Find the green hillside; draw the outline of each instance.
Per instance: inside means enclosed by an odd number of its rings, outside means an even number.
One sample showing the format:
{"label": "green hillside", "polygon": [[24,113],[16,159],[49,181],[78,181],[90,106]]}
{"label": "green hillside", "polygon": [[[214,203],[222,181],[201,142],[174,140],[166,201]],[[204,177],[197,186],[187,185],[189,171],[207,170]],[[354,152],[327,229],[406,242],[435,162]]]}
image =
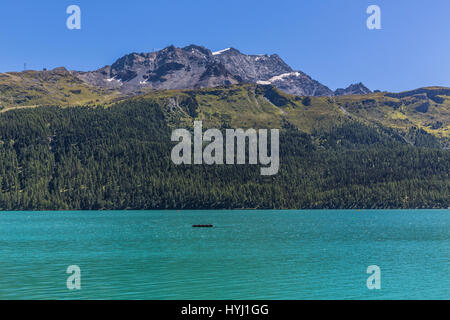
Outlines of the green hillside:
{"label": "green hillside", "polygon": [[[450,189],[450,151],[443,148],[448,136],[448,98],[436,88],[425,89],[426,101],[431,100],[427,110],[416,102],[408,103],[424,93],[406,93],[396,96],[386,93],[335,98],[320,97],[314,98],[288,96],[270,86],[245,85],[201,90],[151,92],[142,96],[77,108],[43,107],[9,110],[0,114],[0,210],[116,209],[175,209],[286,208],[291,209],[314,208],[448,208]],[[176,166],[171,162],[170,153],[174,143],[169,142],[173,128],[192,128],[194,119],[203,120],[206,127],[235,128],[241,127],[281,128],[280,145],[280,171],[276,176],[262,177],[258,166]],[[402,122],[397,122],[398,113],[407,116]]]}
{"label": "green hillside", "polygon": [[396,94],[392,93],[377,93],[369,95],[341,97],[336,100],[337,104],[348,112],[355,119],[375,123],[404,132],[407,141],[409,138],[408,133],[414,128],[417,130],[423,130],[440,139],[445,146],[449,147],[450,131],[450,88],[430,87]]}
{"label": "green hillside", "polygon": [[193,120],[203,120],[206,127],[255,128],[280,128],[285,121],[308,134],[322,130],[329,131],[344,124],[355,123],[362,123],[381,130],[391,130],[400,136],[406,142],[413,145],[428,145],[421,140],[426,140],[433,144],[437,143],[444,147],[450,147],[450,89],[442,88],[427,88],[398,94],[382,93],[335,97],[300,97],[292,96],[272,87],[248,84],[228,87],[198,90],[174,91],[157,91],[133,99],[154,102],[161,105],[172,126],[192,126]]}
{"label": "green hillside", "polygon": [[0,111],[4,112],[13,108],[29,108],[39,106],[62,106],[85,105],[90,105],[107,102],[117,94],[102,89],[89,86],[84,83],[64,68],[58,68],[50,71],[28,71],[22,72],[0,73]]}
{"label": "green hillside", "polygon": [[[163,107],[171,125],[189,126],[194,119],[201,120],[209,127],[275,128],[280,127],[285,120],[305,133],[311,133],[315,130],[329,129],[350,122],[362,122],[369,125],[392,129],[401,134],[406,142],[415,144],[417,135],[429,134],[438,139],[443,147],[450,148],[450,88],[434,87],[424,88],[401,93],[391,93],[381,92],[372,94],[334,97],[298,97],[289,95],[271,86],[249,84],[198,90],[170,91],[154,91],[131,99],[143,99],[156,102]],[[116,92],[93,87],[87,85],[63,67],[49,71],[28,71],[17,73],[0,73],[0,112],[5,112],[17,108],[31,108],[39,106],[79,106],[110,105],[119,100],[130,99]]]}

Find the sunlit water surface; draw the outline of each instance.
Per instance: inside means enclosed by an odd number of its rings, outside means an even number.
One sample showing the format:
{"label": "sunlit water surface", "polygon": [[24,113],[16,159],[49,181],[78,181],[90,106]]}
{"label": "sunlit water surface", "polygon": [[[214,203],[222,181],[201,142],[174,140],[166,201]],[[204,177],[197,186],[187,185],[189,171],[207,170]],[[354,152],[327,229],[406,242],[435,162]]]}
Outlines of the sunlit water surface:
{"label": "sunlit water surface", "polygon": [[[209,211],[27,212],[0,212],[0,299],[450,299],[450,210],[304,211]],[[81,291],[69,291],[65,282],[69,276],[66,271],[71,264],[81,268]],[[376,265],[381,268],[381,290],[367,290],[367,266]],[[215,224],[213,229],[193,229],[192,224]]]}

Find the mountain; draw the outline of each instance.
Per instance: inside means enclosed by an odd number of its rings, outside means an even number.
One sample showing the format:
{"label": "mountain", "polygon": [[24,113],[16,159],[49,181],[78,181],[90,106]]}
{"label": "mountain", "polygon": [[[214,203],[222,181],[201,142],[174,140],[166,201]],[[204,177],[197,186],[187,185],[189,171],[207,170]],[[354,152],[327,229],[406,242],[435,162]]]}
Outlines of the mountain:
{"label": "mountain", "polygon": [[191,89],[206,88],[243,83],[271,84],[290,94],[306,96],[331,96],[335,95],[329,88],[314,80],[303,72],[294,70],[290,67],[277,55],[246,55],[233,48],[222,50],[214,53],[204,47],[193,45],[182,48],[171,46],[157,52],[145,53],[132,53],[121,58],[113,64],[91,72],[77,72],[78,77],[83,81],[91,85],[104,88],[117,89],[124,93],[138,93],[147,89],[159,90],[164,89]]}
{"label": "mountain", "polygon": [[[196,46],[177,48],[172,46],[158,52],[127,55],[112,65],[93,72],[69,71],[63,68],[46,71],[0,73],[0,210],[181,209],[271,208],[276,209],[327,208],[447,208],[450,183],[450,88],[430,87],[397,93],[371,92],[361,83],[333,92],[300,71],[293,70],[276,55],[248,56],[232,48],[215,52]],[[171,160],[171,134],[174,128],[192,129],[194,121],[202,121],[205,128],[280,129],[280,173],[270,178],[260,176],[259,166],[177,166]]]}
{"label": "mountain", "polygon": [[365,84],[359,83],[357,84],[353,84],[348,87],[345,89],[339,88],[333,93],[337,96],[350,95],[363,95],[372,93],[373,92],[364,85]]}
{"label": "mountain", "polygon": [[[104,97],[114,95],[138,95],[153,90],[165,90],[198,89],[249,83],[274,86],[290,94],[300,96],[326,96],[360,94],[366,94],[372,92],[361,83],[353,85],[346,89],[339,89],[335,92],[301,71],[294,70],[277,55],[246,55],[235,49],[230,48],[216,52],[194,44],[183,48],[171,46],[159,51],[147,53],[132,53],[124,56],[112,64],[97,70],[88,72],[68,71],[64,68],[59,68],[49,71],[36,71],[14,72],[1,74],[0,81],[0,94],[0,105],[6,106],[15,105],[51,104],[52,101],[71,104],[72,91],[78,92],[82,86],[82,93],[92,93],[81,100],[85,103],[100,100],[97,93]],[[68,86],[68,90],[54,90],[52,87],[62,89]],[[67,83],[55,85],[62,80]],[[74,94],[80,97],[80,92]]]}
{"label": "mountain", "polygon": [[229,48],[218,52],[214,52],[213,55],[217,61],[221,62],[231,73],[240,77],[245,82],[256,83],[259,81],[263,81],[279,75],[294,72],[278,55],[274,54],[269,56],[267,55],[249,55],[243,54],[235,48]]}
{"label": "mountain", "polygon": [[333,92],[329,88],[314,80],[303,72],[294,70],[290,67],[276,54],[270,55],[246,55],[233,48],[229,48],[212,54],[232,73],[236,75],[245,82],[250,83],[255,83],[268,85],[272,85],[290,94],[302,96],[332,96]]}
{"label": "mountain", "polygon": [[135,93],[144,89],[153,89],[157,90],[168,89],[188,89],[212,87],[224,85],[236,84],[241,81],[237,78],[226,69],[225,66],[215,59],[211,51],[202,47],[196,46],[189,46],[181,49],[171,46],[157,52],[147,53],[134,53],[124,56],[111,65],[96,71],[90,72],[82,72],[78,73],[78,77],[82,80],[92,85],[100,87],[118,89],[122,92],[127,93]]}
{"label": "mountain", "polygon": [[[56,107],[23,108],[0,113],[0,210],[199,209],[231,209],[254,208],[270,209],[447,208],[450,183],[450,151],[441,147],[449,133],[450,88],[425,88],[397,94],[380,93],[334,97],[301,97],[290,95],[270,85],[238,84],[224,87],[188,90],[159,90],[98,106],[66,108]],[[171,160],[172,143],[171,136],[174,128],[192,129],[195,120],[202,120],[205,128],[280,128],[280,172],[270,178],[261,176],[259,165],[175,165]]]}
{"label": "mountain", "polygon": [[[145,97],[149,94],[169,110],[184,110],[183,124],[191,124],[194,115],[201,115],[200,119],[212,123],[216,126],[249,127],[280,127],[285,119],[304,132],[311,132],[315,129],[331,127],[342,124],[342,120],[363,122],[393,130],[401,135],[408,143],[415,144],[418,137],[430,140],[436,139],[443,148],[450,148],[450,89],[439,87],[422,88],[406,92],[397,93],[379,92],[363,94],[351,94],[336,96],[303,97],[288,94],[283,90],[265,82],[258,84],[251,83],[235,84],[210,88],[202,88],[179,90],[165,90],[147,91],[140,89],[134,92],[129,91],[131,97],[112,87],[101,87],[82,82],[77,72],[68,71],[62,67],[49,71],[30,71],[0,74],[0,112],[4,113],[15,108],[33,108],[39,106],[109,106],[132,97]],[[231,76],[221,61],[214,66],[223,68],[206,72],[206,68],[196,74],[205,73],[204,81],[211,81],[219,79],[220,75],[235,79],[241,76]],[[204,51],[204,57],[220,55]],[[130,58],[122,61],[123,65],[130,66]],[[266,57],[272,64],[277,57]],[[360,84],[352,87],[357,89],[366,88]],[[166,116],[171,119],[175,113],[169,112]],[[175,54],[184,56],[186,50]],[[133,79],[127,84],[131,90]],[[355,92],[351,86],[347,93]],[[112,70],[120,69],[117,64]],[[272,76],[267,70],[266,77]],[[172,72],[168,77],[174,76]],[[182,73],[186,71],[177,70]]]}

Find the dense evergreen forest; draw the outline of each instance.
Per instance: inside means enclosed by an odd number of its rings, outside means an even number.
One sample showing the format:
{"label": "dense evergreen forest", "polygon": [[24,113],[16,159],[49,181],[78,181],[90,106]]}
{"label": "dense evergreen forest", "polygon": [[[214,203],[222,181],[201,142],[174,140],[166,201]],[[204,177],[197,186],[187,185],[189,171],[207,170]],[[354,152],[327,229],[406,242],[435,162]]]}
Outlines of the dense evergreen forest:
{"label": "dense evergreen forest", "polygon": [[449,207],[450,181],[450,151],[442,149],[432,137],[418,130],[411,133],[415,142],[411,143],[393,131],[356,122],[341,124],[330,130],[315,130],[310,134],[303,133],[287,122],[284,123],[280,138],[280,171],[278,175],[266,177],[260,175],[260,166],[176,166],[171,162],[170,153],[173,145],[170,141],[171,128],[164,111],[157,103],[150,103],[143,100],[128,100],[109,107],[74,107],[70,108],[48,107],[9,111],[0,115],[0,210],[7,210],[185,209],[278,208],[300,209],[305,208],[443,208]]}

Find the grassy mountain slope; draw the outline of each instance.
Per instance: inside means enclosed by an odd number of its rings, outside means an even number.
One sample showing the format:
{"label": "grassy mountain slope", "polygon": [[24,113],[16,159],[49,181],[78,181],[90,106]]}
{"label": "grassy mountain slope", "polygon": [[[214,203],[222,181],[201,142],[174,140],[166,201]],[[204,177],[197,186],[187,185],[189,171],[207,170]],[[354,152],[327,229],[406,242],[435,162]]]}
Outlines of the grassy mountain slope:
{"label": "grassy mountain slope", "polygon": [[[418,136],[430,135],[438,139],[442,146],[450,148],[450,88],[430,87],[399,93],[380,92],[364,95],[356,95],[333,97],[299,97],[290,95],[270,86],[246,84],[198,90],[171,90],[155,91],[132,98],[158,102],[164,108],[172,125],[190,126],[194,120],[203,120],[206,126],[214,127],[273,128],[281,127],[286,121],[306,133],[324,129],[330,129],[348,122],[361,122],[374,126],[392,129],[399,133],[406,142],[415,144]],[[118,92],[92,87],[86,84],[64,68],[60,68],[49,71],[28,71],[17,73],[0,73],[0,112],[5,112],[14,108],[27,108],[41,106],[111,105],[117,100],[129,99],[129,97],[119,96]]]}
{"label": "grassy mountain slope", "polygon": [[292,96],[270,86],[265,86],[249,84],[199,90],[173,91],[157,91],[133,99],[158,103],[164,110],[173,125],[191,127],[194,120],[203,120],[206,127],[257,128],[281,128],[286,121],[305,133],[323,130],[329,131],[346,123],[363,123],[377,128],[395,132],[406,142],[413,145],[428,144],[424,140],[446,147],[450,147],[450,89],[442,88],[427,88],[399,94],[381,93],[335,97],[302,97]]}
{"label": "grassy mountain slope", "polygon": [[60,106],[79,105],[91,105],[100,103],[104,103],[114,97],[116,93],[89,86],[84,83],[64,68],[59,68],[49,71],[33,71],[2,73],[0,75],[0,110],[8,110],[12,108],[19,107],[47,106],[50,105]]}
{"label": "grassy mountain slope", "polygon": [[336,98],[336,103],[355,118],[361,120],[379,124],[386,127],[397,129],[405,133],[406,140],[412,128],[420,129],[438,138],[448,147],[450,136],[450,88],[430,87],[396,94],[388,93],[377,93],[361,96],[348,96]]}

